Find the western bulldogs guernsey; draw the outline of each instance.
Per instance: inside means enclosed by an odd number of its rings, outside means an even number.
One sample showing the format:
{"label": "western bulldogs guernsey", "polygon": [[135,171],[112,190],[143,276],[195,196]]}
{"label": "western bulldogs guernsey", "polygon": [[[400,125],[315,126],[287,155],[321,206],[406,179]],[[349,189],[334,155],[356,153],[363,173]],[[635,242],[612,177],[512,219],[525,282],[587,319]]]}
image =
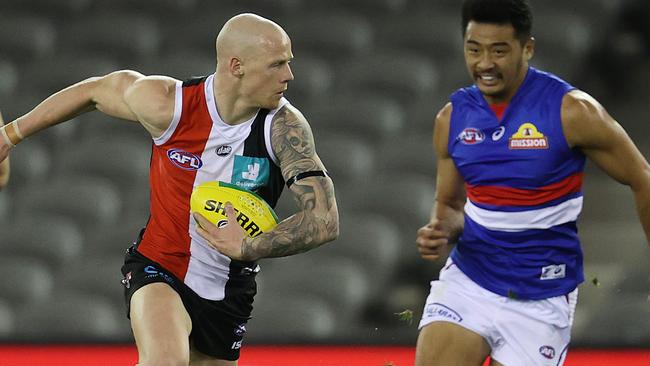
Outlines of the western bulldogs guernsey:
{"label": "western bulldogs guernsey", "polygon": [[283,98],[278,108],[270,111],[262,109],[251,120],[232,126],[225,123],[218,114],[213,93],[213,76],[177,83],[173,120],[168,129],[159,137],[154,139],[150,171],[151,201],[151,215],[138,251],[170,271],[203,298],[214,300],[223,300],[230,272],[234,270],[240,271],[243,264],[239,262],[235,263],[211,247],[196,231],[196,224],[190,213],[190,196],[193,188],[204,182],[218,180],[234,184],[256,192],[274,207],[284,186],[284,181],[270,143],[271,121],[276,112],[289,101]]}
{"label": "western bulldogs guernsey", "polygon": [[567,294],[584,280],[581,248],[577,234],[576,222],[582,207],[582,185],[585,156],[569,147],[563,133],[560,114],[562,97],[574,87],[554,76],[530,67],[524,81],[509,104],[500,123],[476,86],[460,89],[451,96],[452,110],[449,135],[448,150],[464,180],[468,199],[465,206],[464,229],[451,255],[454,262],[469,277],[484,288],[500,295],[523,299],[541,299]]}

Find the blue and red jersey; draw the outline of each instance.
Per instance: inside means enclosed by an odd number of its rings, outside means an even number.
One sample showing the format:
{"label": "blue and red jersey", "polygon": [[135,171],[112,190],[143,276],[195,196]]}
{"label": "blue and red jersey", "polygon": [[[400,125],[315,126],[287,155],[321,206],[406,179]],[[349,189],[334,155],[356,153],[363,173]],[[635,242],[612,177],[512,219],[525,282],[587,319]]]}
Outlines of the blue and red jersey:
{"label": "blue and red jersey", "polygon": [[582,252],[577,234],[576,222],[582,207],[582,185],[585,156],[577,150],[570,148],[563,133],[561,118],[562,99],[573,87],[554,75],[531,68],[519,89],[508,105],[500,120],[476,86],[460,89],[451,96],[452,110],[448,146],[448,151],[464,181],[467,194],[464,229],[451,256],[460,269],[479,285],[493,292],[506,296],[524,299],[541,299],[567,294],[584,281]]}

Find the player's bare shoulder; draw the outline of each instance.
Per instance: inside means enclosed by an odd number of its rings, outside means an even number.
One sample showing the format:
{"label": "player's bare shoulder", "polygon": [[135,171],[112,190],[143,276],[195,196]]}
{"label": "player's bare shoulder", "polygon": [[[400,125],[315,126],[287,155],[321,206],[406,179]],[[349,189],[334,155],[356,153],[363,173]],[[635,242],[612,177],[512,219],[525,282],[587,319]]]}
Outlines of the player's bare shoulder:
{"label": "player's bare shoulder", "polygon": [[620,128],[615,120],[610,116],[602,105],[594,98],[586,92],[579,90],[572,90],[563,97],[561,109],[561,114],[562,126],[565,137],[570,147],[581,147],[588,148],[598,144],[606,139],[615,129]]}
{"label": "player's bare shoulder", "polygon": [[437,154],[445,156],[447,153],[447,143],[449,135],[450,124],[452,111],[452,105],[449,101],[437,114],[435,118],[434,123],[433,143]]}
{"label": "player's bare shoulder", "polygon": [[281,164],[281,168],[284,176],[287,177],[292,176],[300,172],[322,169],[322,164],[316,155],[315,150],[313,134],[310,126],[303,114],[296,108],[290,104],[286,104],[276,113],[272,121],[271,136],[271,141],[273,150]]}
{"label": "player's bare shoulder", "polygon": [[177,87],[180,82],[172,77],[154,75],[156,76],[145,76],[137,79],[133,83],[127,90],[124,96],[125,101],[129,107],[137,117],[139,122],[150,132],[153,137],[158,137],[168,128],[174,116]]}

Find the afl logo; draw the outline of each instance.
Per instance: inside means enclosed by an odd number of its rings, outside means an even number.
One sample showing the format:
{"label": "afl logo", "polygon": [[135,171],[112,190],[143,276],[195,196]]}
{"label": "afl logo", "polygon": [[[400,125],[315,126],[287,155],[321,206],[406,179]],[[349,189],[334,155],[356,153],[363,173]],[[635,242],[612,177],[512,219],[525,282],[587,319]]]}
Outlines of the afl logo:
{"label": "afl logo", "polygon": [[229,145],[222,145],[216,149],[216,154],[221,157],[224,157],[230,154],[232,150],[232,147]]}
{"label": "afl logo", "polygon": [[185,170],[197,170],[202,167],[203,163],[199,157],[193,154],[187,152],[180,149],[172,149],[167,152],[168,159],[178,167]]}
{"label": "afl logo", "polygon": [[484,141],[485,137],[483,132],[475,128],[469,127],[471,128],[466,128],[459,134],[457,139],[461,141],[464,145],[473,145],[478,144]]}

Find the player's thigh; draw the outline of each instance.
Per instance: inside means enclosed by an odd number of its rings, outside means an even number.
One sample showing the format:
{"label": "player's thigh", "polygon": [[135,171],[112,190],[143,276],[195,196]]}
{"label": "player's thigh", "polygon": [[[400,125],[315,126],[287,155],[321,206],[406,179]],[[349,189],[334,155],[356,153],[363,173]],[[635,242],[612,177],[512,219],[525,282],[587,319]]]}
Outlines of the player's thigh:
{"label": "player's thigh", "polygon": [[416,353],[416,366],[481,366],[485,359],[490,353],[490,348],[488,344],[482,336],[459,325],[448,322],[441,321],[437,321],[429,324],[422,328],[418,337]]}
{"label": "player's thigh", "polygon": [[191,347],[190,352],[190,366],[237,366],[238,361],[220,360],[210,356],[204,354],[199,351],[194,347]]}
{"label": "player's thigh", "polygon": [[130,302],[130,312],[131,324],[139,353],[140,363],[153,362],[157,360],[185,360],[186,364],[190,357],[189,350],[189,336],[192,326],[191,320],[178,293],[166,283],[158,282],[143,286],[134,293]]}

